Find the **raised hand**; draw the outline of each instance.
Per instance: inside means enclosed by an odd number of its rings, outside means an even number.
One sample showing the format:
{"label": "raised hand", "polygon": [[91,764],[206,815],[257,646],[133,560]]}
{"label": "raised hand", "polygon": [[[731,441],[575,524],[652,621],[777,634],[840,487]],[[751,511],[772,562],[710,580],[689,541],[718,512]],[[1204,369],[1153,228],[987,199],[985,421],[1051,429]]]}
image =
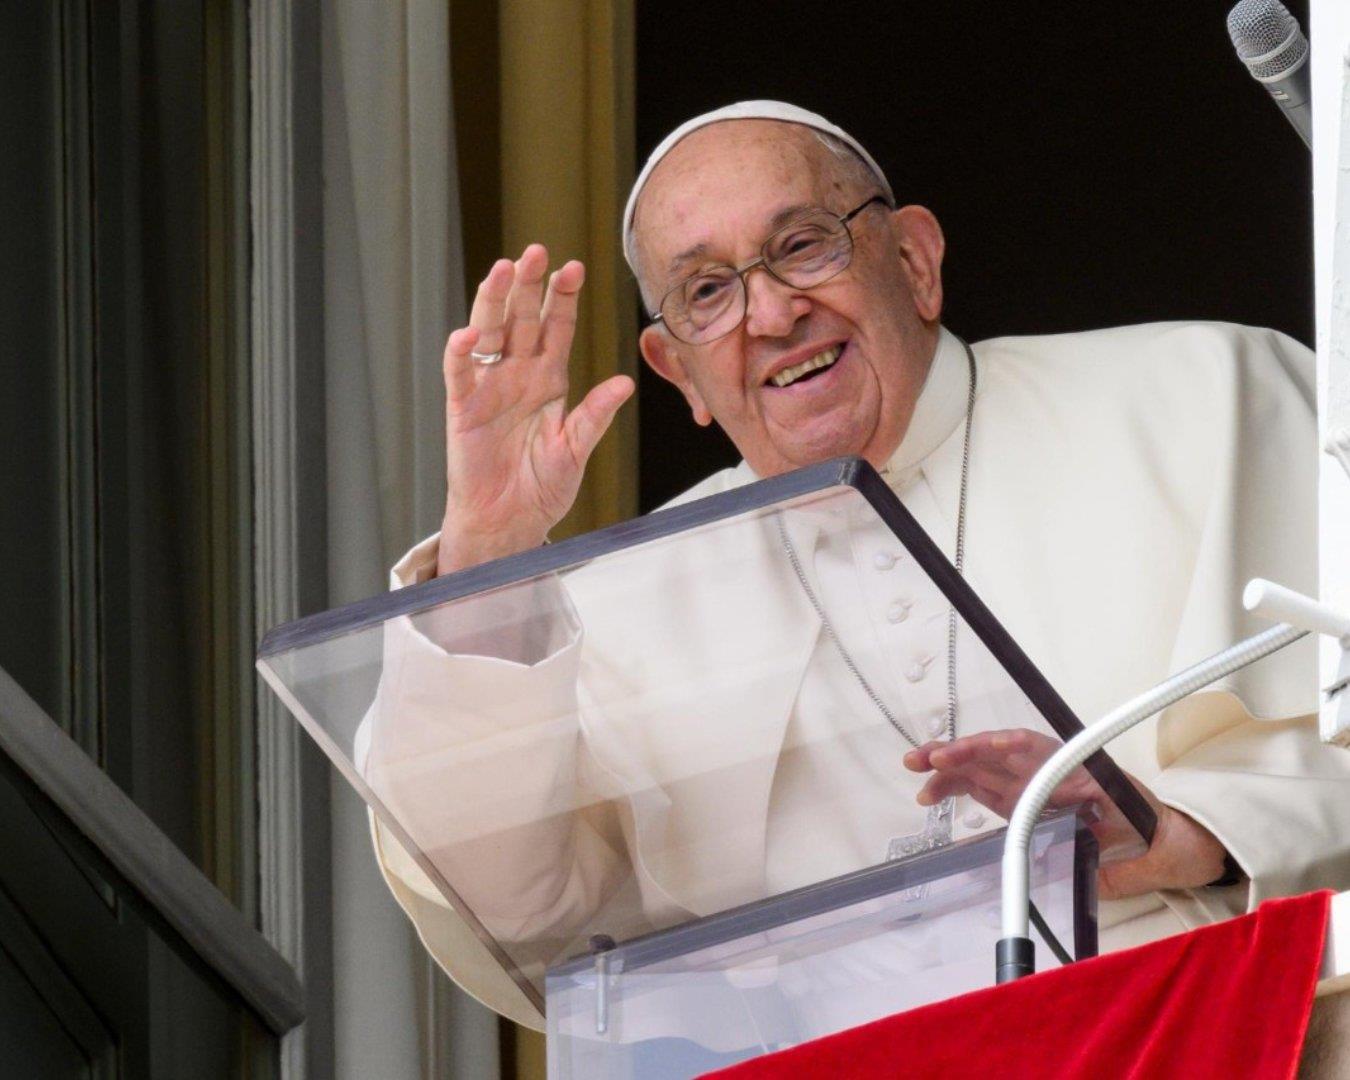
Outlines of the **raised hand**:
{"label": "raised hand", "polygon": [[[443,360],[446,391],[447,501],[438,556],[438,574],[538,546],[574,503],[587,461],[620,407],[636,389],[628,375],[613,376],[591,389],[571,412],[567,412],[568,363],[585,269],[579,261],[569,261],[545,280],[549,255],[543,245],[531,244],[516,262],[499,260],[478,287],[468,326],[450,334]],[[501,360],[485,365],[469,354],[501,354]]]}

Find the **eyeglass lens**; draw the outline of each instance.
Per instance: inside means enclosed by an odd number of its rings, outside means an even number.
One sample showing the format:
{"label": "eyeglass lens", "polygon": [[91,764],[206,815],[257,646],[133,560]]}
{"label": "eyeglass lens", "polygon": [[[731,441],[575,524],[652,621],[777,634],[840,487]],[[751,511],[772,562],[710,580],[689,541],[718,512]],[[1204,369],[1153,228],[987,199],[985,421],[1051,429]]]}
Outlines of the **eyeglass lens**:
{"label": "eyeglass lens", "polygon": [[[851,234],[839,217],[821,210],[789,224],[771,235],[760,249],[766,271],[792,288],[809,289],[840,273],[848,265],[852,252]],[[689,344],[702,344],[727,334],[739,324],[746,314],[745,272],[721,264],[697,273],[671,291],[663,301],[661,312],[666,326],[676,337]]]}

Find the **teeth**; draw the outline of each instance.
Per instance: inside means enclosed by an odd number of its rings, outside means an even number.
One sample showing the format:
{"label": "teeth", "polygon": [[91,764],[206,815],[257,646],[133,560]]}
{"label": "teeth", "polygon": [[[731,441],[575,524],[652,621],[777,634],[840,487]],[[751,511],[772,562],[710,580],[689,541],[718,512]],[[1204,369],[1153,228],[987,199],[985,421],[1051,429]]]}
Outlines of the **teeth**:
{"label": "teeth", "polygon": [[834,346],[817,354],[806,361],[783,370],[774,375],[770,380],[774,386],[781,388],[787,386],[808,373],[830,366],[837,360],[841,352],[840,346]]}

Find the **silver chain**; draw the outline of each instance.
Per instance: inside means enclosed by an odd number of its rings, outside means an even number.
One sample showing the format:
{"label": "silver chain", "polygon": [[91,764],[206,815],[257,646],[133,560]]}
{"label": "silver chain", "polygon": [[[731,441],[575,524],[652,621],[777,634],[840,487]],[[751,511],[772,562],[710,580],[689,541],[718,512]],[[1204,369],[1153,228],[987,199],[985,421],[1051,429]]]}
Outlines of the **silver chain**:
{"label": "silver chain", "polygon": [[[799,583],[821,621],[822,627],[848,669],[886,720],[916,750],[921,744],[904,726],[868,681],[840,638],[809,582],[780,513],[777,523],[782,544]],[[977,370],[974,354],[969,344],[962,340],[968,361],[969,373],[969,387],[965,423],[953,566],[959,575],[963,573],[967,496],[972,422],[976,391]],[[945,736],[948,741],[955,739],[957,714],[956,645],[958,619],[953,605],[948,614],[947,657],[947,708],[945,720]]]}
{"label": "silver chain", "polygon": [[[960,338],[968,359],[969,385],[963,444],[963,451],[954,554],[954,568],[959,576],[963,576],[964,554],[971,430],[976,391],[977,374],[975,357],[969,344]],[[957,711],[956,652],[958,619],[955,607],[950,605],[948,615],[948,640],[947,673],[948,705],[946,720],[946,733],[948,741],[955,740]]]}

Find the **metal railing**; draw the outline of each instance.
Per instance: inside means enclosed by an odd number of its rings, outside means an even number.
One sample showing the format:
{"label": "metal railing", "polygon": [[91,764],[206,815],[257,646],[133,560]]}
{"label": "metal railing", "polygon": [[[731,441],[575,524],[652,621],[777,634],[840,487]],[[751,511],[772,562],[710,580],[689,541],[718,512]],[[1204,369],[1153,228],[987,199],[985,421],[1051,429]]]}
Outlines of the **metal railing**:
{"label": "metal railing", "polygon": [[189,963],[203,971],[247,1007],[278,1037],[285,1034],[304,1020],[303,990],[294,969],[104,771],[81,749],[7,673],[0,669],[0,770],[73,849],[89,859],[100,875]]}

